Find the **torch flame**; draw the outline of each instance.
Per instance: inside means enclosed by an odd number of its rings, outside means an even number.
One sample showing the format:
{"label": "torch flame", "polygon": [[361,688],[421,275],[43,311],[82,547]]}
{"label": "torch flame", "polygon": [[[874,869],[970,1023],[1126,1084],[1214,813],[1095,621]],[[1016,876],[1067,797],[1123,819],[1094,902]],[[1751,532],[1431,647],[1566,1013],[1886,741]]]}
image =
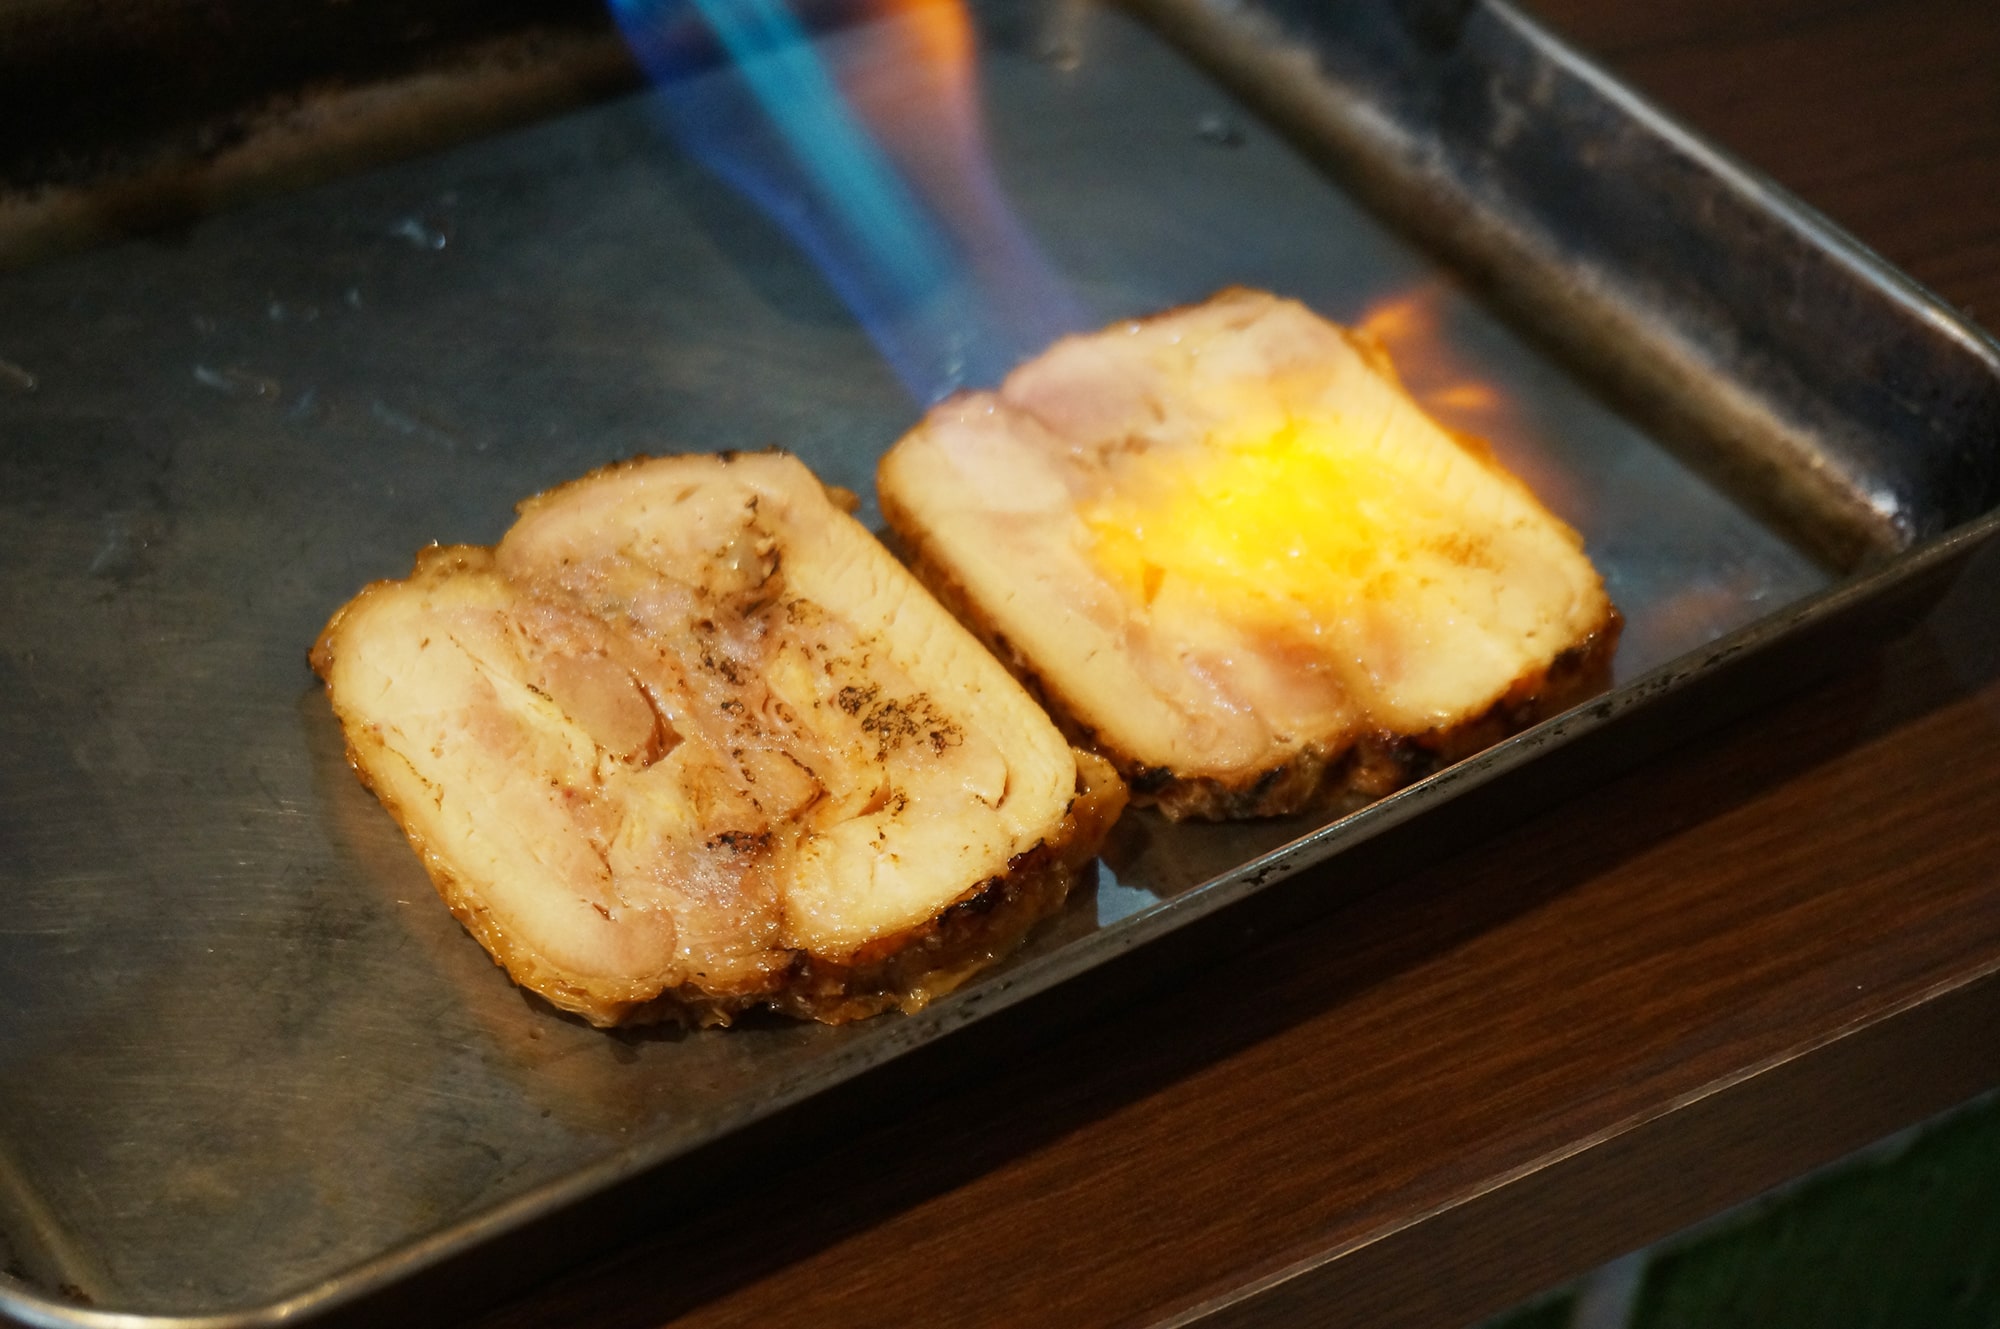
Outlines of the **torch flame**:
{"label": "torch flame", "polygon": [[1496,422],[1506,423],[1508,401],[1495,387],[1478,379],[1464,363],[1444,333],[1444,313],[1453,290],[1444,282],[1434,280],[1381,301],[1364,312],[1355,326],[1357,332],[1381,346],[1388,353],[1407,392],[1433,415],[1448,426],[1482,434],[1490,432]]}
{"label": "torch flame", "polygon": [[963,0],[836,0],[824,17],[839,27],[816,41],[782,0],[689,0],[729,58],[724,68],[706,68],[687,54],[687,25],[675,0],[610,0],[629,42],[660,88],[670,121],[689,152],[762,207],[812,257],[920,402],[933,402],[965,384],[997,380],[1012,364],[1085,321],[1009,208],[991,169],[979,108],[975,34]]}
{"label": "torch flame", "polygon": [[1570,480],[1537,443],[1535,430],[1505,390],[1481,377],[1447,332],[1451,302],[1463,298],[1449,281],[1438,277],[1384,299],[1366,309],[1354,325],[1356,333],[1383,349],[1408,394],[1434,419],[1457,434],[1471,436],[1491,447],[1509,471],[1521,478],[1544,504],[1557,511],[1571,510]]}

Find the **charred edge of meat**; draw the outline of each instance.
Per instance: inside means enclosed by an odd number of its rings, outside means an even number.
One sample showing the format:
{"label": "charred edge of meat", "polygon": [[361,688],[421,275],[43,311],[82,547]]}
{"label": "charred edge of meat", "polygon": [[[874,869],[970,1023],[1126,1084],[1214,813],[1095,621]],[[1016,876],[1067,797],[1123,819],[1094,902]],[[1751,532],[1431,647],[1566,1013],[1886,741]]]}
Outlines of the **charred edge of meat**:
{"label": "charred edge of meat", "polygon": [[1122,754],[1076,718],[1075,709],[983,615],[957,575],[934,556],[915,519],[891,494],[880,496],[885,519],[897,534],[899,551],[915,576],[1013,673],[1073,743],[1104,756],[1127,784],[1136,804],[1157,806],[1170,820],[1236,820],[1329,810],[1350,811],[1404,787],[1558,713],[1607,688],[1623,619],[1613,607],[1601,629],[1556,656],[1545,669],[1525,675],[1485,712],[1458,725],[1417,735],[1371,734],[1337,748],[1308,743],[1282,764],[1227,777],[1181,776]]}
{"label": "charred edge of meat", "polygon": [[833,1024],[895,1008],[915,1010],[1015,949],[1034,925],[1059,910],[1079,877],[1081,867],[1051,854],[1037,857],[1021,870],[987,880],[914,931],[875,941],[847,964],[811,956],[801,957],[794,980],[775,1004],[780,1009]]}
{"label": "charred edge of meat", "polygon": [[1058,912],[1126,804],[1126,788],[1109,766],[1100,762],[1093,779],[1090,754],[1080,754],[1079,790],[1054,834],[1011,859],[1005,872],[981,882],[917,928],[873,942],[843,962],[808,956],[781,1001],[772,1004],[783,1010],[834,1024],[896,1007],[912,1012],[1014,951],[1037,923]]}
{"label": "charred edge of meat", "polygon": [[1556,656],[1545,670],[1524,676],[1485,712],[1460,724],[1415,735],[1384,733],[1368,734],[1337,750],[1309,744],[1283,765],[1239,778],[1192,777],[1173,779],[1145,794],[1172,820],[1219,820],[1288,815],[1308,811],[1351,811],[1405,787],[1566,710],[1609,687],[1612,661],[1623,620],[1613,609],[1604,628]]}
{"label": "charred edge of meat", "polygon": [[[842,962],[798,951],[765,989],[720,995],[685,984],[656,993],[633,986],[626,997],[606,990],[602,981],[586,987],[531,953],[517,948],[463,888],[454,873],[373,781],[350,741],[347,759],[364,786],[379,797],[398,823],[451,914],[515,982],[557,1008],[601,1026],[673,1022],[696,1027],[726,1026],[745,1011],[763,1008],[836,1025],[899,1007],[910,1012],[949,992],[1016,949],[1036,923],[1058,912],[1124,807],[1126,790],[1107,764],[1094,782],[1079,776],[1079,790],[1062,822],[1048,838],[1010,860],[1006,873],[983,880],[921,925],[874,941]],[[726,832],[715,838],[739,849],[739,833]],[[1080,766],[1093,759],[1080,753]]]}
{"label": "charred edge of meat", "polygon": [[[1011,861],[1007,873],[984,880],[918,927],[875,940],[844,962],[795,951],[790,966],[774,973],[768,987],[723,995],[685,983],[656,993],[634,985],[623,995],[599,981],[584,985],[527,950],[516,948],[389,797],[367,777],[365,765],[349,743],[348,760],[362,782],[388,806],[452,916],[512,979],[556,1008],[603,1027],[673,1022],[692,1027],[727,1026],[743,1012],[762,1008],[836,1025],[899,1007],[913,1012],[1016,949],[1034,925],[1060,909],[1119,810],[1102,806],[1107,791],[1093,791],[1099,804],[1079,808],[1093,795],[1081,795],[1055,834]],[[730,832],[715,838],[740,847]]]}
{"label": "charred edge of meat", "polygon": [[982,881],[920,925],[871,942],[853,955],[839,959],[796,952],[791,966],[767,992],[718,998],[684,989],[671,990],[629,1009],[618,1019],[622,1025],[670,1020],[702,1025],[727,1024],[740,1012],[760,1007],[835,1025],[897,1008],[914,1012],[1015,950],[1035,925],[1059,911],[1125,803],[1124,786],[1107,766],[1095,782],[1081,785],[1067,815],[1052,835],[1010,860],[1005,872]]}
{"label": "charred edge of meat", "polygon": [[[726,1025],[744,1011],[766,1008],[837,1024],[897,1007],[914,1011],[1011,952],[1036,923],[1058,911],[1125,804],[1126,792],[1111,766],[1087,752],[1078,752],[1079,786],[1065,820],[1035,848],[1012,859],[1005,873],[981,882],[921,925],[873,943],[861,953],[836,960],[798,952],[752,989],[720,993],[685,982],[662,991],[642,980],[623,983],[571,974],[513,940],[428,842],[397,800],[371,777],[359,745],[381,740],[361,736],[343,721],[347,763],[398,825],[452,916],[516,983],[558,1009],[600,1026],[672,1021],[693,1026]],[[365,591],[337,613],[309,652],[309,663],[323,679],[332,671],[338,626]],[[480,546],[439,546],[420,552],[418,570],[439,559],[487,567],[492,552]],[[723,831],[709,846],[753,853],[762,847],[754,833]]]}

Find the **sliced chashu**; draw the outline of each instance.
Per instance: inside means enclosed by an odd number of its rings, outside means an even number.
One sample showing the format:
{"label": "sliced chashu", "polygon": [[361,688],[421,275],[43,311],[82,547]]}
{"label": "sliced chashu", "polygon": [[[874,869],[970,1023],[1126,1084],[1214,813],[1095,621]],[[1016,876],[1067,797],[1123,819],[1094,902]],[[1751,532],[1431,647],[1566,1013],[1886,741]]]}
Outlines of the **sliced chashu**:
{"label": "sliced chashu", "polygon": [[452,911],[519,983],[598,1024],[675,1015],[716,1022],[755,1004],[831,1021],[922,1004],[1006,951],[1060,902],[1124,801],[1123,785],[1099,759],[1075,752],[1023,690],[791,457],[760,454],[646,459],[607,468],[528,501],[498,548],[432,547],[406,581],[374,583],[332,619],[311,655],[343,724],[354,768],[399,821]]}
{"label": "sliced chashu", "polygon": [[1577,537],[1477,442],[1443,430],[1406,395],[1379,347],[1284,299],[1232,289],[1201,305],[1065,340],[1012,374],[997,393],[964,394],[937,407],[883,459],[877,476],[883,509],[919,572],[1036,689],[1073,736],[1108,755],[1135,790],[1174,817],[1250,817],[1375,797],[1572,703],[1604,684],[1620,621]]}

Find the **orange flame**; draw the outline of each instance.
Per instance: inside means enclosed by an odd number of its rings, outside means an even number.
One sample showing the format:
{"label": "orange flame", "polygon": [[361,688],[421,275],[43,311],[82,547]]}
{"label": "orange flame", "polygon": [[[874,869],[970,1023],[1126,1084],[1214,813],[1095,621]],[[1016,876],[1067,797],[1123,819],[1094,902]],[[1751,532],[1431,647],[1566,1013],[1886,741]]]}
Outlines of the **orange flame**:
{"label": "orange flame", "polygon": [[1025,258],[990,163],[979,99],[976,34],[965,0],[863,0],[857,11],[864,19],[834,61],[835,79],[865,124],[963,243],[963,256],[982,283],[1004,291],[1019,277]]}
{"label": "orange flame", "polygon": [[817,264],[911,392],[926,404],[970,383],[993,382],[1018,360],[1082,325],[1084,312],[1007,204],[987,157],[980,105],[976,28],[965,0],[813,0],[810,23],[802,20],[792,0],[691,0],[699,26],[728,60],[718,66],[695,58],[705,49],[680,28],[685,0],[610,0],[622,30],[660,89],[662,107],[691,154],[766,211]]}
{"label": "orange flame", "polygon": [[1389,354],[1408,393],[1446,426],[1486,435],[1508,422],[1510,407],[1504,394],[1472,373],[1443,331],[1446,304],[1455,292],[1444,281],[1432,281],[1411,290],[1388,298],[1365,310],[1355,330],[1379,344]]}
{"label": "orange flame", "polygon": [[1355,324],[1355,331],[1385,350],[1408,394],[1437,422],[1453,433],[1482,441],[1551,508],[1566,508],[1570,483],[1538,441],[1534,428],[1506,389],[1483,378],[1447,333],[1447,317],[1452,301],[1465,298],[1448,280],[1434,279],[1380,301],[1366,309]]}
{"label": "orange flame", "polygon": [[983,157],[974,57],[975,37],[963,0],[867,0],[858,10],[863,21],[851,26],[828,52],[836,82],[864,123],[923,194],[938,202],[963,202]]}

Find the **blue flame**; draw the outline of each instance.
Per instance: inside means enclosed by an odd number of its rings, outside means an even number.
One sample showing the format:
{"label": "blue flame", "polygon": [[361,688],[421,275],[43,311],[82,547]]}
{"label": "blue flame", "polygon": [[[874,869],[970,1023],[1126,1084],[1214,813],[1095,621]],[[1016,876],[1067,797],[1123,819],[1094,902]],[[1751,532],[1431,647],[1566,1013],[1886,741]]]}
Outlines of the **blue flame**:
{"label": "blue flame", "polygon": [[[629,45],[659,89],[662,105],[683,149],[760,207],[809,255],[919,403],[932,403],[964,385],[996,382],[1019,359],[1085,322],[992,188],[979,186],[974,222],[924,198],[854,112],[810,36],[782,0],[610,0]],[[725,67],[702,61],[688,31],[689,5],[730,59]],[[986,180],[984,161],[967,164],[974,179]]]}

